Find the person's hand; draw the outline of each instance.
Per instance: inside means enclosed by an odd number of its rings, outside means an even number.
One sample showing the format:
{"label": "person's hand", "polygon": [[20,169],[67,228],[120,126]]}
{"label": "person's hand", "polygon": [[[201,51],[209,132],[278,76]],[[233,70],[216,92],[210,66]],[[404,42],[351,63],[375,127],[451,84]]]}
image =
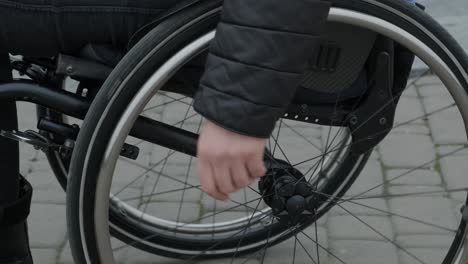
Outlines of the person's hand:
{"label": "person's hand", "polygon": [[265,148],[266,140],[242,135],[227,130],[213,123],[208,121],[205,125],[198,141],[198,172],[202,190],[214,198],[220,200],[227,200],[230,194],[250,185],[254,182],[256,178],[265,176],[266,170],[263,160]]}

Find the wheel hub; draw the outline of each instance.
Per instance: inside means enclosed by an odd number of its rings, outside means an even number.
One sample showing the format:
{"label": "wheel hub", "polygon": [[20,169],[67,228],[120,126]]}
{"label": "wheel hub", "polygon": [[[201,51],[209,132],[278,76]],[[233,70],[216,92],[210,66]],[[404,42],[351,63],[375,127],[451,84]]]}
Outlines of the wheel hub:
{"label": "wheel hub", "polygon": [[288,163],[282,160],[277,159],[269,164],[267,174],[259,182],[259,189],[266,204],[272,208],[273,215],[283,222],[289,225],[296,224],[302,220],[314,217],[319,200],[318,196],[313,185],[309,183],[301,172],[293,167]]}

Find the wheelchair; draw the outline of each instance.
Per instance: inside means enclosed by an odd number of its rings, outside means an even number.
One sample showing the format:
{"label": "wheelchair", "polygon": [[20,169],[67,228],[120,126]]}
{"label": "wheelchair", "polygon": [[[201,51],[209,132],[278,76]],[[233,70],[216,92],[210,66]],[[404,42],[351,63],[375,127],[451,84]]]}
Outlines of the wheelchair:
{"label": "wheelchair", "polygon": [[[0,85],[0,98],[37,103],[38,131],[1,131],[2,136],[32,144],[44,151],[58,180],[67,191],[67,216],[70,244],[76,263],[165,263],[172,257],[178,263],[197,263],[216,258],[225,258],[233,263],[376,263],[374,256],[385,255],[384,263],[398,263],[402,257],[410,263],[468,263],[466,188],[422,189],[416,184],[402,192],[393,192],[394,184],[422,169],[439,168],[441,160],[464,150],[467,142],[454,144],[463,146],[415,164],[410,162],[396,175],[390,173],[390,168],[376,168],[385,175],[379,182],[376,171],[367,172],[366,167],[379,158],[381,145],[395,132],[408,125],[414,128],[445,111],[455,111],[460,118],[460,129],[466,135],[468,111],[468,57],[452,37],[418,6],[395,0],[333,0],[328,24],[319,49],[292,102],[269,139],[265,159],[268,170],[267,176],[248,188],[232,196],[229,202],[214,201],[200,190],[194,170],[197,138],[203,119],[192,107],[210,41],[214,38],[222,1],[206,0],[193,3],[142,30],[127,52],[92,46],[85,47],[80,54],[60,54],[52,59],[12,57],[11,66],[28,78]],[[407,120],[399,120],[399,115],[407,115],[405,93],[422,96],[415,87],[423,80],[431,80],[444,88],[445,105],[436,105]],[[412,235],[438,241],[436,254],[416,250]],[[324,238],[322,234],[327,222],[336,221],[337,216],[344,217],[355,224],[334,225],[333,233]],[[357,242],[338,232],[347,233],[352,228],[365,236],[367,243]],[[79,84],[73,89],[63,88],[67,79],[74,79]],[[415,57],[423,61],[426,67],[414,67]],[[391,225],[401,233],[388,232],[386,227]],[[434,203],[434,197],[440,197],[445,203]],[[455,216],[446,219],[445,211]],[[402,154],[410,150],[403,145]]]}

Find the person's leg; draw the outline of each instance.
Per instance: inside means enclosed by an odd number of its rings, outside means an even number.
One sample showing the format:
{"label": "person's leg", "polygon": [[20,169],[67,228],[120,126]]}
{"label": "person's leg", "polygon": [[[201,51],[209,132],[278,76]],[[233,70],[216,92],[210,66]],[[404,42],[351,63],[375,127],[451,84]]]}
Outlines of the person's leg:
{"label": "person's leg", "polygon": [[6,47],[10,53],[26,56],[41,57],[49,57],[56,56],[58,52],[71,55],[77,54],[87,43],[108,45],[118,49],[125,49],[130,38],[142,27],[155,19],[168,9],[185,0],[144,0],[138,1],[104,0],[100,1],[90,0],[44,0],[40,1],[28,0],[1,0],[0,5],[0,20],[4,26],[0,28],[0,43],[4,39],[6,43]]}
{"label": "person's leg", "polygon": [[[27,263],[31,263],[27,233],[26,221],[20,221],[14,224],[6,223],[9,219],[17,217],[11,214],[11,210],[3,210],[7,206],[11,205],[21,199],[20,190],[21,185],[19,171],[19,147],[17,142],[0,137],[0,232],[0,263],[16,263],[20,264]],[[5,130],[18,130],[16,102],[4,102],[0,101],[0,129]],[[10,81],[12,77],[7,53],[0,53],[0,83]],[[27,203],[26,207],[30,207]]]}
{"label": "person's leg", "polygon": [[[0,178],[0,204],[13,201],[18,197],[19,191],[18,185],[19,181],[18,175],[19,175],[18,143],[17,142],[0,137],[0,171],[2,175]],[[16,130],[18,126],[17,119],[16,106],[16,102],[0,102],[0,129],[5,130]],[[8,59],[8,54],[0,54],[0,83],[10,81],[12,77]]]}

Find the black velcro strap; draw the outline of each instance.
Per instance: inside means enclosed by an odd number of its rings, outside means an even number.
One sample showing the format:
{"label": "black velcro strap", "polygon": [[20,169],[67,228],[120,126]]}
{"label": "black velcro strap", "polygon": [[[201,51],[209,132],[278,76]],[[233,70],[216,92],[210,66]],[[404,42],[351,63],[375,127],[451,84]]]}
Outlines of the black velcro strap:
{"label": "black velcro strap", "polygon": [[21,176],[20,183],[20,195],[19,199],[14,202],[4,205],[0,205],[0,226],[4,227],[5,226],[9,226],[17,224],[22,222],[26,220],[29,215],[32,196],[32,187],[28,181]]}

